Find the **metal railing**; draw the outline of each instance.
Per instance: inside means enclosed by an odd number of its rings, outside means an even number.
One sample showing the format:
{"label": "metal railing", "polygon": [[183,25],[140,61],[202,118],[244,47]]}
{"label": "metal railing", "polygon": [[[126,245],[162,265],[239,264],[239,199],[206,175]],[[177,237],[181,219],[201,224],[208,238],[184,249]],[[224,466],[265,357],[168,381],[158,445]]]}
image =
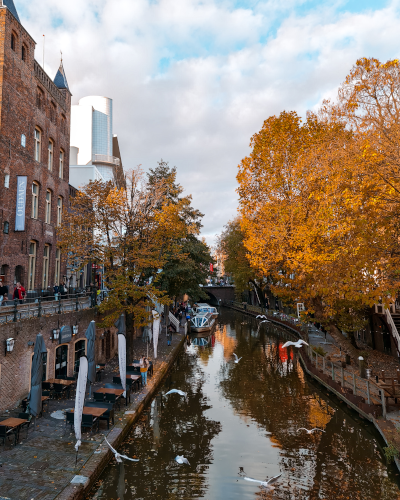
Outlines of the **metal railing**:
{"label": "metal railing", "polygon": [[82,292],[82,293],[59,295],[48,297],[38,297],[34,299],[20,300],[16,299],[12,301],[7,300],[4,305],[0,304],[0,324],[20,321],[24,319],[39,317],[56,314],[61,314],[66,312],[77,311],[90,308],[95,306],[99,303],[100,297],[96,296],[96,292]]}
{"label": "metal railing", "polygon": [[397,344],[397,349],[399,353],[400,351],[400,336],[396,326],[393,320],[390,310],[386,309],[385,310],[386,319],[391,329],[391,332],[393,337]]}
{"label": "metal railing", "polygon": [[106,163],[118,166],[120,165],[120,159],[116,157],[108,155],[98,154],[93,154],[92,159],[92,163]]}

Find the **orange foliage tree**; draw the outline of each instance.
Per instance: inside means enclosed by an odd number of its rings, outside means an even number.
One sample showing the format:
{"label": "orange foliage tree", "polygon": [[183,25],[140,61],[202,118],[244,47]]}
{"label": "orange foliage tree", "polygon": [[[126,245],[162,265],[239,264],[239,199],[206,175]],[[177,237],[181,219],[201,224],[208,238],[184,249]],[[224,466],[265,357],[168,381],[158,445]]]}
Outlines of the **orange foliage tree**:
{"label": "orange foliage tree", "polygon": [[353,347],[341,334],[342,329],[347,331],[354,347],[354,331],[362,327],[367,307],[380,300],[388,304],[399,285],[397,256],[394,251],[398,235],[392,223],[380,216],[387,207],[386,199],[391,188],[368,170],[364,152],[365,146],[357,134],[348,127],[348,122],[337,109],[325,104],[317,115],[309,113],[304,124],[295,112],[283,112],[266,120],[261,130],[251,138],[252,153],[240,163],[238,177],[239,207],[248,255],[251,265],[265,276],[270,276],[272,291],[288,302],[304,302],[318,320],[328,325],[333,336],[352,351]]}
{"label": "orange foliage tree", "polygon": [[[59,231],[60,247],[75,268],[82,268],[86,263],[93,262],[105,266],[108,292],[108,298],[100,304],[99,309],[105,316],[103,326],[111,326],[123,311],[126,315],[128,332],[133,332],[133,326],[145,326],[149,321],[149,297],[156,298],[160,304],[169,304],[170,298],[158,285],[162,270],[168,258],[179,255],[182,251],[178,239],[199,231],[197,225],[188,223],[182,215],[187,209],[187,200],[183,198],[172,202],[165,194],[165,186],[162,181],[150,183],[139,168],[126,175],[126,188],[118,189],[110,183],[92,182],[85,186],[72,201],[70,211],[65,213],[62,226]],[[127,338],[127,351],[129,355],[131,343],[129,334]]]}

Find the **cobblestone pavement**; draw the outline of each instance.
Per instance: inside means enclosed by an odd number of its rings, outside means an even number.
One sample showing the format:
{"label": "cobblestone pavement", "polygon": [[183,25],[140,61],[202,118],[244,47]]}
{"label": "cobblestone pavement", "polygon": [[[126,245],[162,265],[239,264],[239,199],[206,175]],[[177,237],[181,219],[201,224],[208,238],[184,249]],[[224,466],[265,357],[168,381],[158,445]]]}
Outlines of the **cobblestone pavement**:
{"label": "cobblestone pavement", "polygon": [[[13,438],[7,441],[5,447],[0,447],[0,500],[50,500],[56,498],[60,491],[67,486],[100,444],[106,434],[112,431],[113,427],[110,422],[110,431],[108,431],[106,421],[101,421],[99,432],[92,435],[88,432],[82,434],[82,444],[77,458],[74,447],[75,439],[73,431],[65,421],[54,418],[50,415],[58,410],[64,411],[74,407],[74,397],[70,399],[58,400],[51,400],[42,417],[32,421],[27,435],[26,430],[21,430],[19,443],[15,446]],[[154,374],[171,351],[178,347],[183,335],[173,335],[172,347],[167,346],[166,336],[162,334],[159,339],[158,348],[158,357],[154,365]],[[119,376],[118,369],[118,361],[115,357],[106,367],[101,380],[92,386],[92,393],[99,387],[103,387],[105,383],[111,383],[113,376]],[[153,375],[148,381],[148,386],[140,391],[131,395],[131,404],[129,410],[134,410],[144,398],[152,386]],[[146,346],[140,337],[134,341],[134,348],[138,358],[146,350]],[[126,408],[122,402],[120,411],[115,410],[115,423],[123,421]],[[12,411],[3,413],[2,418],[17,417],[22,408],[17,408]],[[152,359],[152,352],[149,345],[149,358]]]}

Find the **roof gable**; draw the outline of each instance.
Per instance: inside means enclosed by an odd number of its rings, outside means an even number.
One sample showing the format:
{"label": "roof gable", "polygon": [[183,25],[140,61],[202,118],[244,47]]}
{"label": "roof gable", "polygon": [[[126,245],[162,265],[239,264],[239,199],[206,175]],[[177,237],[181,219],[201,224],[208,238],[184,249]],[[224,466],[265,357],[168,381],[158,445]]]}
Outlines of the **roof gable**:
{"label": "roof gable", "polygon": [[2,0],[2,5],[8,8],[9,10],[18,21],[19,23],[20,21],[20,20],[16,9],[14,4],[13,0]]}
{"label": "roof gable", "polygon": [[65,89],[69,91],[69,88],[62,61],[61,60],[60,66],[54,80],[54,84],[60,89]]}

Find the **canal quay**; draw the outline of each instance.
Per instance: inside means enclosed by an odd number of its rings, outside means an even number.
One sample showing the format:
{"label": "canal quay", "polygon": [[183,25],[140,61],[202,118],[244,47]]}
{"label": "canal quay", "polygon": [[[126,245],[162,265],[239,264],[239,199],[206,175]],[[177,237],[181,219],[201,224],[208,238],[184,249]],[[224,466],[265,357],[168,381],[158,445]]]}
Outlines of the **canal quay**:
{"label": "canal quay", "polygon": [[[242,313],[222,308],[215,332],[206,339],[206,346],[197,340],[184,345],[172,368],[117,451],[138,458],[139,462],[124,461],[120,464],[112,458],[87,498],[92,500],[205,499],[248,499],[257,498],[287,500],[323,499],[328,500],[395,500],[400,498],[398,470],[392,465],[387,465],[383,449],[385,443],[372,424],[364,420],[306,375],[295,352],[281,348],[287,337],[287,330],[270,323],[262,323]],[[258,483],[245,480],[245,476],[263,481],[282,473],[273,490],[262,489]],[[170,389],[178,389],[188,393],[186,398],[177,394],[165,395]],[[175,463],[176,455],[186,456],[190,465]],[[300,427],[323,429],[309,435]],[[234,352],[241,360],[234,363]]]}

